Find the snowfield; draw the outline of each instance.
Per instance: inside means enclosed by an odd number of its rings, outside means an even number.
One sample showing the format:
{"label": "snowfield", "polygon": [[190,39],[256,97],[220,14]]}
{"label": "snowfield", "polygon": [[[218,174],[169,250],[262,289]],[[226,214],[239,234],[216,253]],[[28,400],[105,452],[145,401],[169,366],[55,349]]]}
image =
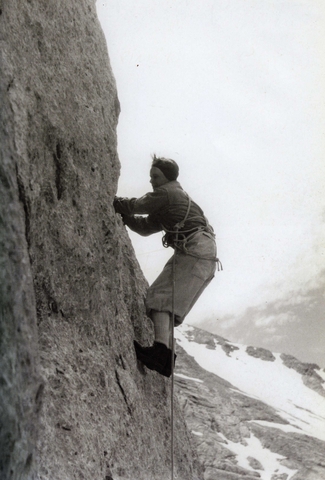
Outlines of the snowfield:
{"label": "snowfield", "polygon": [[[261,401],[274,409],[276,413],[288,423],[282,424],[272,422],[253,420],[251,422],[267,428],[279,429],[284,432],[304,434],[325,442],[325,398],[304,384],[301,374],[284,364],[279,354],[274,354],[275,361],[267,361],[248,354],[244,345],[226,342],[237,348],[226,352],[215,338],[215,349],[211,348],[211,340],[208,349],[205,343],[195,343],[195,328],[185,324],[175,329],[176,341],[197,363],[201,368],[222,378],[234,386],[230,390],[238,390],[245,396]],[[298,470],[288,468],[282,461],[287,458],[264,447],[258,437],[252,434],[242,442],[233,442],[219,431],[218,435],[224,443],[225,447],[236,455],[237,465],[256,474],[257,470],[262,480],[272,480],[275,475],[288,480],[293,479]],[[205,383],[200,379],[175,372],[175,376],[189,382]],[[250,457],[260,462],[261,468],[254,468],[250,463]],[[203,433],[195,429],[191,433],[197,437],[204,437]],[[317,374],[325,380],[325,375],[323,371],[317,370]]]}
{"label": "snowfield", "polygon": [[[293,432],[306,434],[325,441],[325,398],[304,385],[300,374],[284,365],[279,354],[274,354],[276,361],[266,361],[251,356],[246,353],[246,346],[238,344],[231,344],[239,349],[227,354],[216,342],[216,349],[207,349],[204,344],[198,344],[190,340],[190,334],[193,327],[184,324],[175,330],[175,336],[177,341],[188,354],[204,369],[226,380],[245,394],[260,400],[273,407],[282,418],[290,423]],[[284,425],[276,426],[283,429]]]}

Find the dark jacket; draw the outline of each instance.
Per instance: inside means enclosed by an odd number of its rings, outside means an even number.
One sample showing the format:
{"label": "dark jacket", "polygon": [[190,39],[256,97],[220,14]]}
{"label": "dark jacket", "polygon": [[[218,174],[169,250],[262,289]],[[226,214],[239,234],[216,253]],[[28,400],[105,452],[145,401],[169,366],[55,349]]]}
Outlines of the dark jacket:
{"label": "dark jacket", "polygon": [[[160,231],[165,230],[166,232],[175,230],[175,225],[183,221],[186,216],[190,200],[190,209],[184,225],[180,228],[179,232],[190,232],[200,227],[210,232],[213,231],[208,222],[202,210],[196,203],[192,201],[177,181],[171,181],[157,188],[140,198],[130,198],[116,197],[114,201],[114,207],[117,213],[122,214],[124,222],[130,229],[143,236],[147,236]],[[138,215],[147,215],[146,217]]]}

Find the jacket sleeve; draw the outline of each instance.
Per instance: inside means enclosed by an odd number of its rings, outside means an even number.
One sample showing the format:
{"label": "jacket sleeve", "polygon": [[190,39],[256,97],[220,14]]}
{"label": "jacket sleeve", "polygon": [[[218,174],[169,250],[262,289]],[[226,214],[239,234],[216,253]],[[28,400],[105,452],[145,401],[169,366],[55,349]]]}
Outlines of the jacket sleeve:
{"label": "jacket sleeve", "polygon": [[156,233],[162,230],[162,227],[159,222],[155,221],[150,215],[146,217],[140,216],[130,216],[122,214],[124,224],[128,226],[131,230],[143,236],[148,236],[154,233]]}
{"label": "jacket sleeve", "polygon": [[166,190],[162,188],[157,188],[152,192],[148,193],[143,196],[139,198],[135,198],[115,197],[113,204],[116,212],[124,215],[131,216],[137,214],[143,215],[144,214],[152,214],[159,211],[160,209],[168,204],[168,194]]}

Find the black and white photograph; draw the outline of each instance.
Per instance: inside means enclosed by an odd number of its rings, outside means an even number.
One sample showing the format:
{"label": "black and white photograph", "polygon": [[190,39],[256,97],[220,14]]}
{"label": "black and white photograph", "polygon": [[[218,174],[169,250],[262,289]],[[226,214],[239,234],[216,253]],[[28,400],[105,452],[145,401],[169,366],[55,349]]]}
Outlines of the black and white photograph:
{"label": "black and white photograph", "polygon": [[0,0],[0,478],[4,480],[325,480],[325,460],[325,4],[319,0]]}

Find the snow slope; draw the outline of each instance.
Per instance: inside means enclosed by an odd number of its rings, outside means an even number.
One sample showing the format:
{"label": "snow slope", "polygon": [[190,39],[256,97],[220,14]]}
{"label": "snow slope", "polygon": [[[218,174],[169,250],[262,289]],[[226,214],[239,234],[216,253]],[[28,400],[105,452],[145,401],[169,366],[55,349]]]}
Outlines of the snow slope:
{"label": "snow slope", "polygon": [[[325,378],[324,372],[308,364],[304,364],[295,359],[296,362],[285,364],[280,355],[263,350],[232,343],[196,328],[184,324],[174,330],[177,343],[183,349],[179,350],[178,369],[176,364],[175,376],[179,387],[179,394],[183,401],[184,411],[202,462],[205,467],[205,480],[241,479],[282,480],[320,480],[325,479],[325,463],[323,456],[325,437],[325,398],[303,382],[316,374],[318,387]],[[238,395],[243,398],[248,400],[238,400]],[[298,373],[295,367],[304,374]]]}
{"label": "snow slope", "polygon": [[[207,349],[205,345],[191,341],[191,332],[194,327],[183,325],[175,330],[175,336],[177,341],[188,354],[192,356],[201,367],[229,381],[232,385],[251,397],[259,399],[274,408],[281,417],[290,423],[291,431],[306,434],[325,441],[325,398],[304,385],[300,374],[284,365],[279,354],[274,354],[276,361],[265,361],[251,356],[246,353],[246,346],[238,344],[231,344],[239,349],[227,354],[216,341],[216,349]],[[278,428],[288,428],[280,423]]]}

